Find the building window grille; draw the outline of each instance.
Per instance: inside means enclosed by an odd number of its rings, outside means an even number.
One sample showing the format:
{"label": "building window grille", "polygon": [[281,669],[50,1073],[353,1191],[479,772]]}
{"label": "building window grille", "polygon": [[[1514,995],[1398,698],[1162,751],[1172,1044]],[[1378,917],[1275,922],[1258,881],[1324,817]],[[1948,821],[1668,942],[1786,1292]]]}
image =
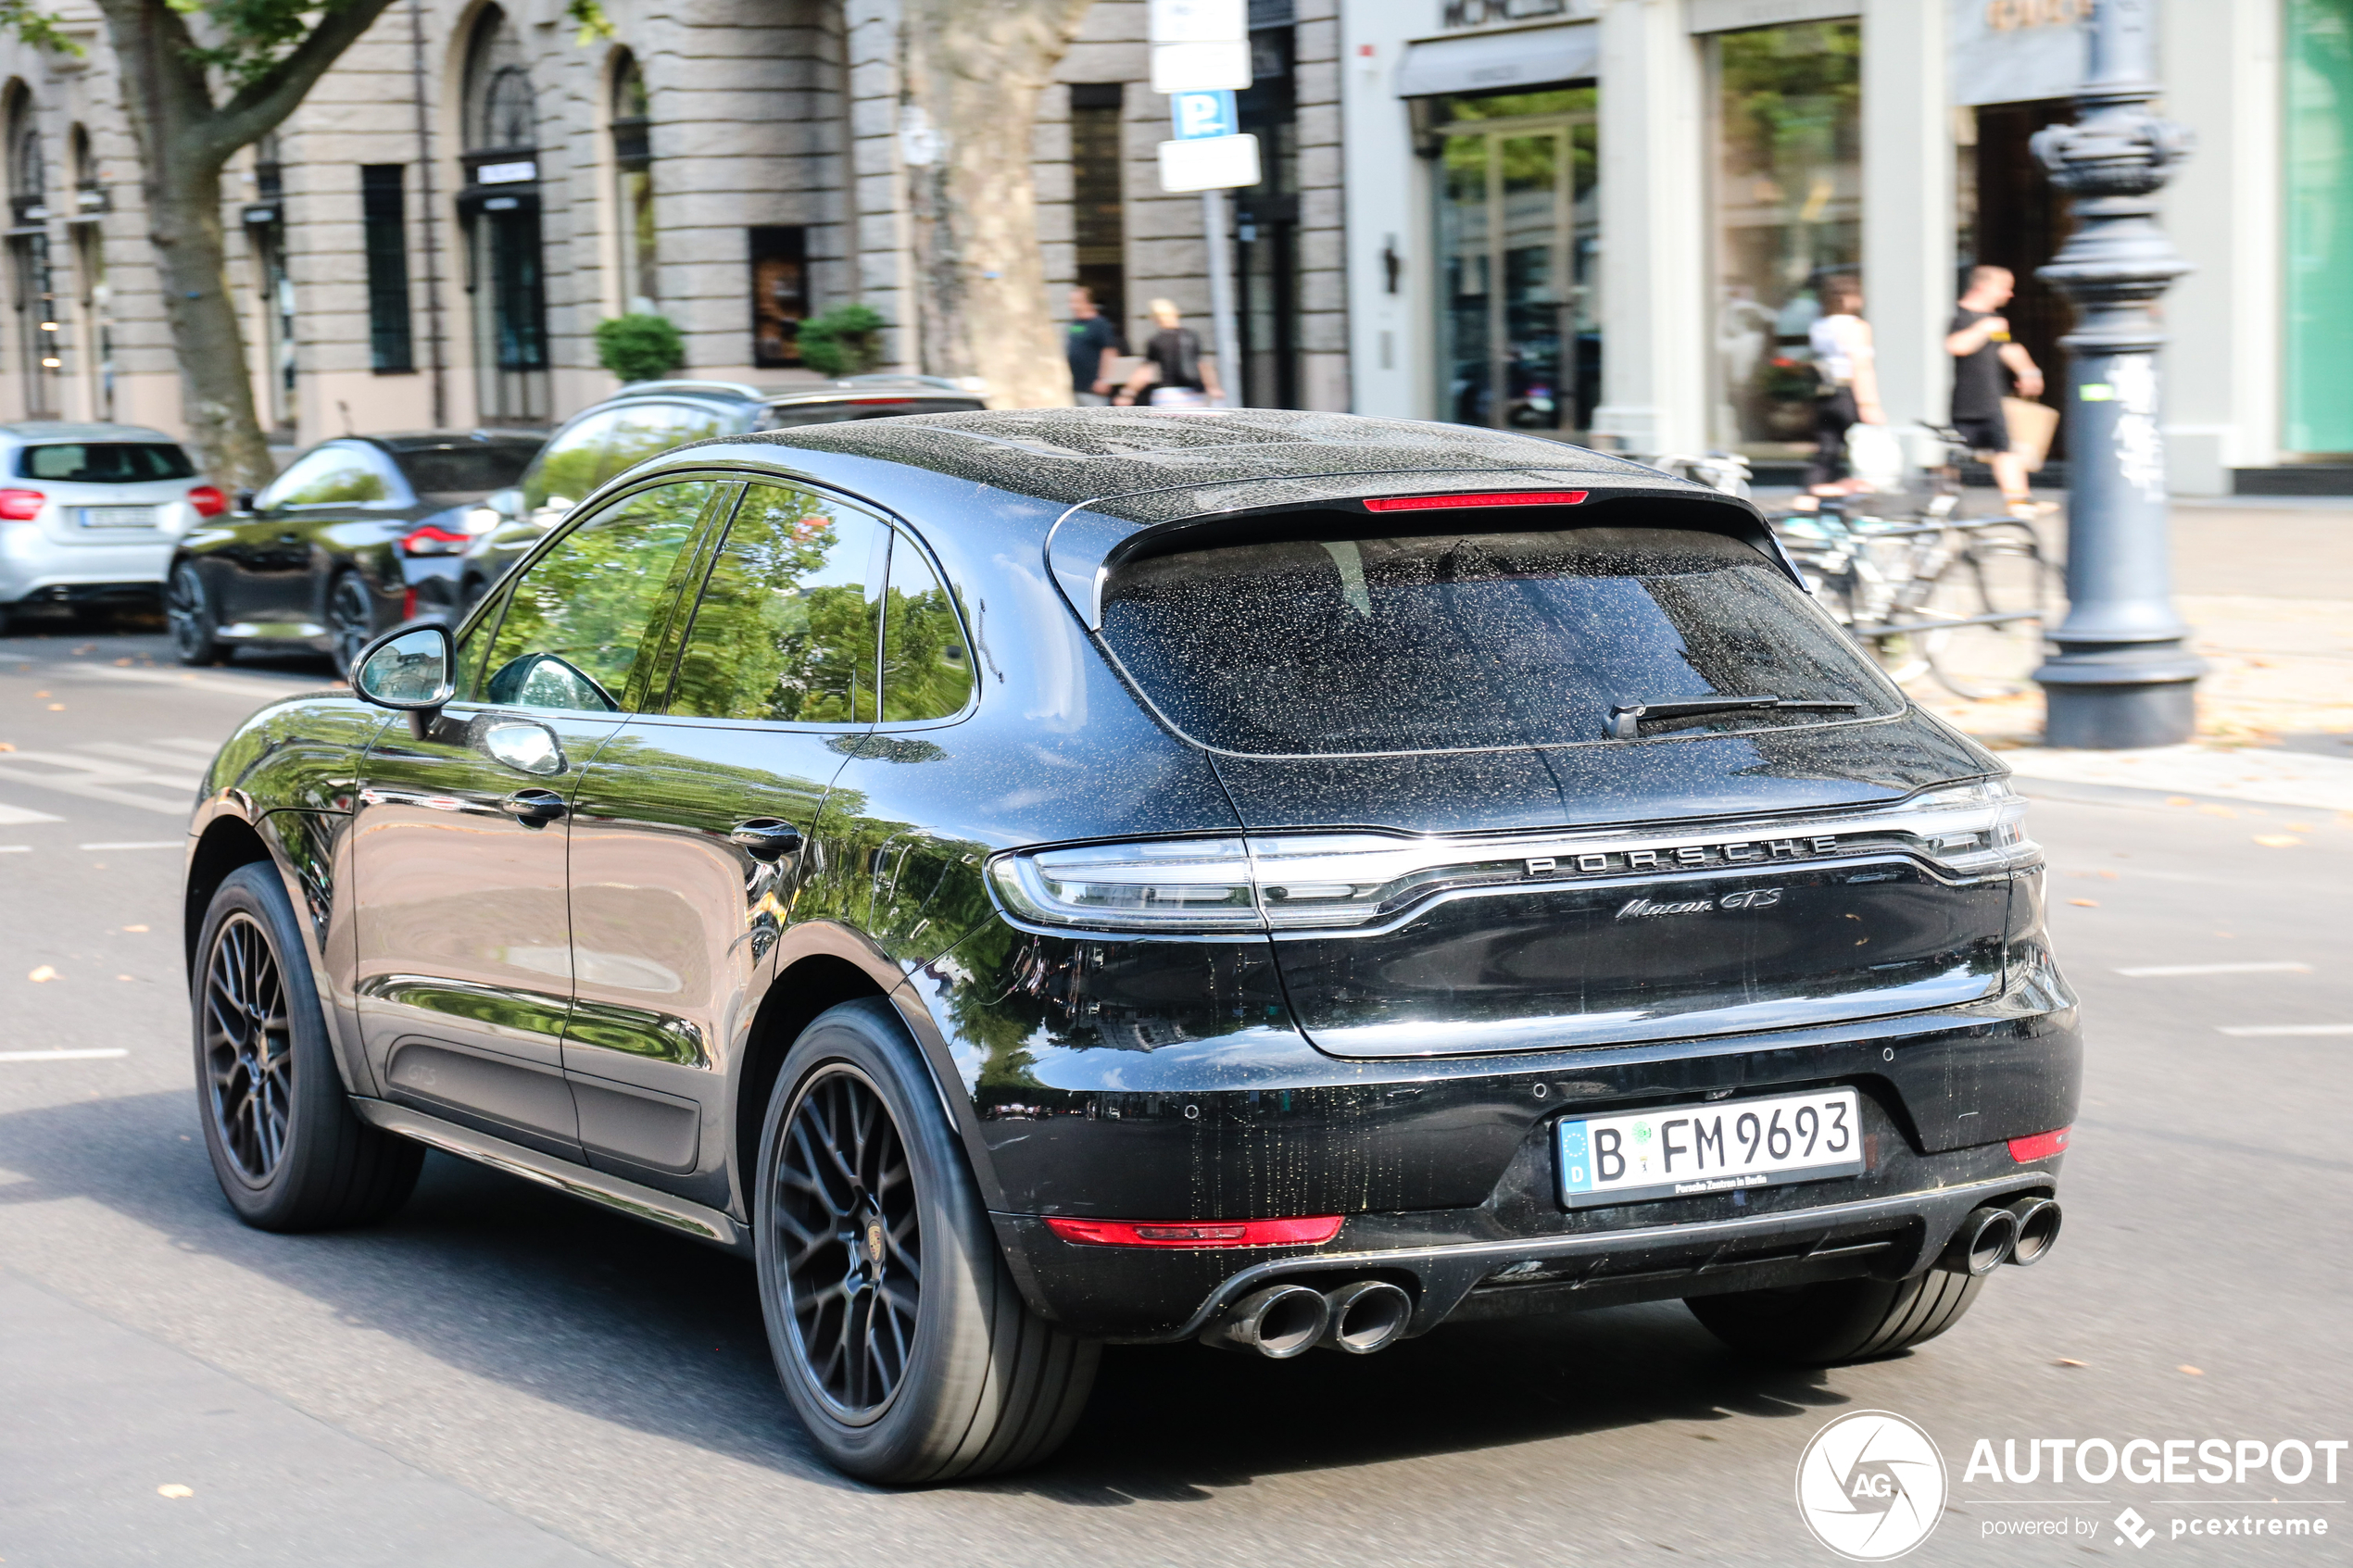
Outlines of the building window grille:
{"label": "building window grille", "polygon": [[407,373],[414,370],[409,283],[406,247],[404,165],[364,165],[361,169],[363,232],[368,288],[371,366],[376,374]]}

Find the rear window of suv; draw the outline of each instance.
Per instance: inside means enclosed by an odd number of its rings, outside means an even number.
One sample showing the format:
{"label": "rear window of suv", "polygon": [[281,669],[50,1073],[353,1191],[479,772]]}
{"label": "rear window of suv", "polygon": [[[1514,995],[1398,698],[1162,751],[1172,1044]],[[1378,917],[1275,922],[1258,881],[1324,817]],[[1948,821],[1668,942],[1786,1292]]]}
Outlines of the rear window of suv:
{"label": "rear window of suv", "polygon": [[1104,590],[1103,640],[1142,691],[1182,733],[1209,746],[1252,755],[1345,755],[1558,745],[1612,740],[1614,708],[1726,696],[1757,696],[1854,706],[1813,710],[1761,709],[1679,717],[1643,726],[1641,738],[1845,721],[1900,712],[1904,698],[1818,606],[1754,547],[1719,534],[1683,528],[1592,527],[1552,531],[1272,540],[1142,558],[1116,570]]}
{"label": "rear window of suv", "polygon": [[174,443],[55,443],[27,446],[19,455],[17,477],[59,483],[132,483],[195,478],[195,468],[185,452]]}

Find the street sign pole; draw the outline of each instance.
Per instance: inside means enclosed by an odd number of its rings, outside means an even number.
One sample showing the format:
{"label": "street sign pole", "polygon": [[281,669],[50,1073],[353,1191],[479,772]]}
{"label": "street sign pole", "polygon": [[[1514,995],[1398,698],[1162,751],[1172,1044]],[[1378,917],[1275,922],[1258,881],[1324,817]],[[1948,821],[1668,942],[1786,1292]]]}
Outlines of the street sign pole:
{"label": "street sign pole", "polygon": [[1205,242],[1207,245],[1214,351],[1228,406],[1236,408],[1245,407],[1239,352],[1233,271],[1233,252],[1229,238],[1229,194],[1227,189],[1214,189],[1202,192]]}
{"label": "street sign pole", "polygon": [[1239,133],[1234,90],[1251,86],[1250,48],[1244,0],[1151,0],[1150,14],[1153,88],[1171,96],[1173,137],[1160,145],[1161,182],[1164,191],[1198,190],[1202,196],[1207,275],[1210,286],[1213,347],[1228,406],[1243,407],[1228,191],[1260,182],[1257,140]]}
{"label": "street sign pole", "polygon": [[2077,97],[2078,119],[2037,132],[2032,148],[2055,185],[2071,194],[2078,229],[2039,276],[2067,295],[2076,307],[2078,326],[2062,340],[2070,357],[2066,408],[2070,468],[2068,615],[2048,635],[2057,651],[2035,673],[2046,697],[2045,744],[2057,747],[2114,749],[2179,744],[2195,732],[2195,684],[2205,668],[2171,600],[2168,495],[2158,420],[2157,351],[2165,339],[2150,306],[2188,268],[2156,224],[2157,193],[2188,148],[2189,133],[2150,112],[2162,89],[2155,79],[2155,0],[2096,0],[2088,79]]}

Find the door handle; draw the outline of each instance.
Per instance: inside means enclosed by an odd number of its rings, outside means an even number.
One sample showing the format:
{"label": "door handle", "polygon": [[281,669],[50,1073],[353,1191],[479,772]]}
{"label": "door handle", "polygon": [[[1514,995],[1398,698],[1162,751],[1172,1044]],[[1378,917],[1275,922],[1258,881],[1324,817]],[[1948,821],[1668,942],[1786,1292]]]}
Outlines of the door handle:
{"label": "door handle", "polygon": [[790,824],[777,819],[750,819],[738,824],[728,835],[729,842],[742,848],[754,859],[766,862],[774,862],[799,851],[803,843],[802,834]]}
{"label": "door handle", "polygon": [[542,789],[524,789],[511,795],[499,803],[503,811],[527,826],[543,826],[563,817],[567,810],[561,797],[552,791]]}

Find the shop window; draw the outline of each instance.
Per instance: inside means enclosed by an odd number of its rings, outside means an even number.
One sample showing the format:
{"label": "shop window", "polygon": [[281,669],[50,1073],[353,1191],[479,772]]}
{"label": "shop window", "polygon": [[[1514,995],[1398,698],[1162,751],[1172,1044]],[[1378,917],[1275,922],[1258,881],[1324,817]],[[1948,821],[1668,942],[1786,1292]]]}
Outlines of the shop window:
{"label": "shop window", "polygon": [[410,301],[406,251],[404,165],[392,164],[362,166],[363,239],[367,276],[372,370],[380,374],[413,371]]}
{"label": "shop window", "polygon": [[1588,429],[1600,392],[1602,348],[1599,254],[1597,88],[1585,86],[1438,99],[1428,109],[1437,155],[1441,416],[1455,422],[1571,436]]}
{"label": "shop window", "polygon": [[8,234],[22,397],[27,418],[55,417],[58,407],[57,389],[62,360],[62,326],[57,307],[49,244],[44,145],[31,96],[19,91],[9,107],[7,117],[7,164],[12,223]]}
{"label": "shop window", "polygon": [[1860,26],[1854,22],[1817,22],[1719,33],[1708,40],[1715,120],[1716,443],[1764,458],[1795,458],[1812,449],[1818,381],[1807,347],[1810,325],[1821,314],[1820,287],[1836,274],[1856,275],[1861,258]]}
{"label": "shop window", "polygon": [[1298,142],[1291,29],[1276,26],[1251,33],[1253,84],[1237,96],[1240,130],[1259,138],[1262,183],[1234,192],[1240,308],[1238,324],[1242,365],[1241,401],[1249,407],[1292,408],[1299,406],[1299,237]]}
{"label": "shop window", "polygon": [[479,417],[487,425],[539,425],[547,421],[550,397],[535,92],[522,45],[511,19],[495,6],[484,8],[474,28],[465,77],[464,161],[469,182],[459,195],[468,249],[467,290],[472,301]]}
{"label": "shop window", "polygon": [[621,225],[620,245],[625,308],[630,313],[658,314],[660,297],[653,181],[650,153],[649,102],[642,73],[633,57],[623,55],[616,71],[610,125],[617,180],[617,208]]}
{"label": "shop window", "polygon": [[796,335],[799,324],[808,315],[806,230],[799,226],[761,226],[749,230],[752,309],[753,364],[759,368],[788,368],[801,364]]}
{"label": "shop window", "polygon": [[2285,308],[2284,446],[2297,456],[2353,454],[2353,0],[2289,0],[2285,9]]}

